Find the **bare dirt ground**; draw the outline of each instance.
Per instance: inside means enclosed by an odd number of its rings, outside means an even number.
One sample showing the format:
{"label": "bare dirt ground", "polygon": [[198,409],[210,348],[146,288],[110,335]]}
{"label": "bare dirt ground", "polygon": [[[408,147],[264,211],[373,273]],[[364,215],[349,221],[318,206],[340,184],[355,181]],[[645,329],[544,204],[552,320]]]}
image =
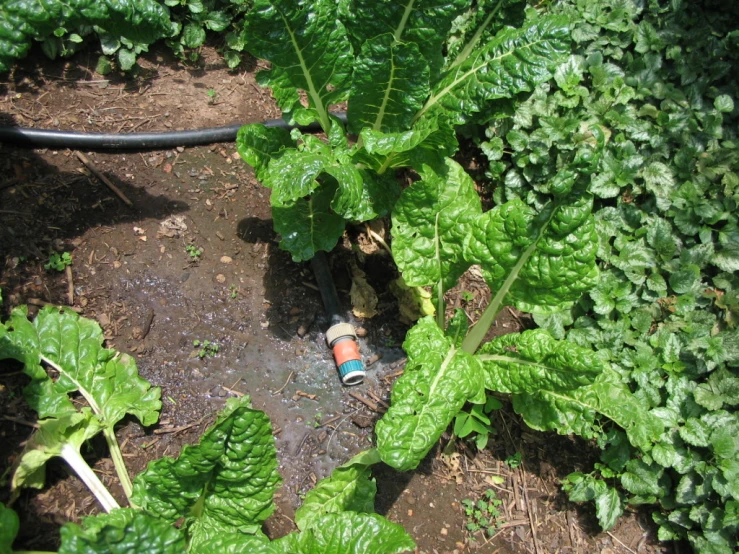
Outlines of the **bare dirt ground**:
{"label": "bare dirt ground", "polygon": [[[273,538],[294,530],[292,518],[302,493],[352,455],[372,445],[372,425],[388,404],[391,384],[403,371],[402,340],[406,331],[386,284],[395,274],[381,252],[357,255],[355,245],[369,241],[359,228],[331,255],[334,278],[348,312],[349,261],[354,257],[380,295],[380,316],[356,323],[367,333],[360,341],[370,371],[364,384],[351,390],[341,387],[323,336],[327,323],[309,264],[296,264],[279,248],[271,224],[268,194],[230,144],[160,151],[83,153],[134,205],[127,206],[87,170],[73,150],[25,149],[0,144],[0,284],[4,299],[4,317],[16,305],[64,304],[101,323],[110,347],[133,354],[143,377],[162,388],[163,407],[160,424],[149,430],[130,420],[117,433],[132,475],[161,455],[176,455],[184,444],[195,442],[228,396],[246,394],[272,418],[284,484],[276,500],[278,509],[265,528]],[[639,554],[673,552],[672,548],[657,543],[647,514],[629,513],[610,534],[599,532],[592,508],[568,503],[557,482],[571,471],[589,468],[598,452],[582,441],[529,431],[506,405],[495,417],[496,434],[482,453],[464,442],[450,443],[448,436],[416,472],[401,474],[385,467],[377,469],[378,511],[404,526],[418,542],[418,552],[562,553]],[[68,61],[50,62],[35,54],[0,81],[0,111],[4,124],[65,130],[126,132],[175,130],[260,121],[280,116],[268,92],[255,85],[256,62],[231,72],[209,49],[196,66],[183,66],[160,48],[147,55],[137,78],[103,77],[92,72],[97,55],[83,53]],[[38,550],[58,547],[58,526],[99,510],[95,501],[61,463],[51,464],[46,490],[24,492],[15,506],[23,520],[17,548]],[[9,470],[31,432],[35,416],[21,399],[25,378],[16,365],[0,361],[0,434],[4,448],[0,460],[3,484],[0,501],[7,501]],[[463,501],[483,499],[489,490],[501,501],[495,537],[468,531]],[[488,294],[484,285],[469,275],[450,299],[475,319]],[[84,453],[120,501],[123,497],[101,443]],[[44,270],[51,252],[72,252],[71,273]],[[501,334],[530,324],[513,312],[504,312],[497,324]],[[200,357],[194,340],[218,344],[217,354]],[[514,469],[504,461],[519,452],[522,464]]]}

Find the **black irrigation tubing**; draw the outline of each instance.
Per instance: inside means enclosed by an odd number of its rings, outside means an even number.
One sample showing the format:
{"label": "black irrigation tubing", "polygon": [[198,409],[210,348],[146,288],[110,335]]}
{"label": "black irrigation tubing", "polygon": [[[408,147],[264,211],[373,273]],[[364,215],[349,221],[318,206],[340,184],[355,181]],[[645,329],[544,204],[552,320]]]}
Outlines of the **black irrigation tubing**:
{"label": "black irrigation tubing", "polygon": [[[181,131],[133,133],[126,134],[114,133],[91,133],[16,127],[0,127],[0,143],[39,148],[64,148],[88,150],[150,150],[171,148],[179,146],[193,146],[224,142],[234,142],[242,124],[233,124],[228,126]],[[310,133],[321,131],[321,126],[317,122],[306,126],[292,125],[281,118],[262,122],[267,127],[274,127],[290,130],[296,127],[303,132]],[[346,114],[341,111],[331,114],[346,124]]]}

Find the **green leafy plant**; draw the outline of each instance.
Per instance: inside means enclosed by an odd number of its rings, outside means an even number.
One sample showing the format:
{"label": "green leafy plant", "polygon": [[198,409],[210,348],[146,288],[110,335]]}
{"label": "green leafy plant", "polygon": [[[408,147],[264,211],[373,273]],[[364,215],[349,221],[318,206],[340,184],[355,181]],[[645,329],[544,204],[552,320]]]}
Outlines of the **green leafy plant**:
{"label": "green leafy plant", "polygon": [[206,340],[202,341],[198,340],[193,340],[193,346],[200,349],[196,353],[197,357],[201,359],[208,357],[212,357],[216,355],[219,351],[220,347],[217,343]]}
{"label": "green leafy plant", "polygon": [[9,0],[0,6],[0,72],[8,71],[14,60],[26,54],[33,40],[41,40],[46,53],[52,57],[73,53],[86,35],[96,31],[101,37],[101,42],[105,44],[107,36],[120,37],[131,44],[149,44],[159,39],[170,35],[172,30],[168,10],[160,3],[154,0],[121,0],[113,2],[100,2],[93,0],[75,0],[64,2],[57,0],[50,0],[42,5],[28,0]]}
{"label": "green leafy plant", "polygon": [[198,247],[193,244],[188,244],[185,248],[186,253],[190,256],[191,261],[198,261],[203,252],[203,249]]}
{"label": "green leafy plant", "polygon": [[491,412],[501,408],[502,404],[494,396],[489,396],[484,404],[474,404],[467,410],[462,410],[455,416],[453,431],[455,436],[463,439],[469,437],[473,437],[474,442],[478,450],[482,450],[486,447],[490,437],[497,433],[496,429],[492,426],[489,416]]}
{"label": "green leafy plant", "polygon": [[549,314],[534,314],[535,321],[555,337],[597,351],[599,359],[608,364],[649,413],[655,431],[649,440],[635,440],[634,431],[613,426],[599,401],[579,391],[575,394],[538,393],[535,406],[514,398],[514,408],[527,414],[529,426],[596,438],[603,451],[594,471],[571,474],[565,484],[572,500],[595,502],[596,514],[605,530],[613,526],[627,505],[650,505],[662,540],[687,539],[698,553],[736,552],[739,455],[737,401],[739,362],[736,291],[739,266],[737,223],[739,148],[737,132],[739,90],[731,69],[737,62],[737,6],[714,3],[558,0],[549,9],[572,18],[574,51],[549,82],[540,84],[531,96],[490,106],[489,122],[478,142],[490,161],[488,175],[498,183],[493,196],[498,204],[517,199],[538,210],[553,197],[552,179],[566,168],[567,157],[582,144],[593,141],[592,129],[600,129],[607,139],[587,189],[595,196],[594,217],[601,277],[595,287],[571,308]]}
{"label": "green leafy plant", "polygon": [[239,288],[237,285],[233,284],[229,286],[229,294],[230,298],[234,299],[238,297]]}
{"label": "green leafy plant", "polygon": [[498,528],[502,523],[502,516],[498,508],[503,503],[497,496],[494,490],[488,488],[476,502],[470,499],[461,500],[467,520],[466,525],[466,529],[471,533],[482,531],[490,538],[494,536]]}
{"label": "green leafy plant", "polygon": [[505,459],[505,464],[512,469],[516,469],[521,465],[522,461],[522,454],[519,452],[517,452],[510,456]]}
{"label": "green leafy plant", "polygon": [[72,264],[72,258],[71,254],[67,252],[59,253],[53,252],[55,253],[50,254],[48,262],[43,266],[47,270],[64,271],[66,267]]}
{"label": "green leafy plant", "polygon": [[[395,553],[415,549],[415,543],[401,527],[374,513],[375,484],[370,475],[369,465],[377,461],[376,453],[364,453],[338,469],[306,494],[304,504],[294,515],[299,531],[272,542],[261,532],[261,525],[274,510],[273,496],[280,484],[272,428],[265,413],[251,408],[248,396],[231,400],[196,445],[185,446],[177,458],[166,457],[152,462],[134,479],[132,489],[126,471],[119,475],[132,507],[121,509],[79,454],[81,444],[102,429],[105,434],[126,412],[137,416],[145,426],[155,422],[160,408],[159,390],[137,376],[132,358],[101,348],[102,334],[96,323],[67,310],[44,308],[33,322],[28,320],[26,308],[17,308],[0,328],[0,359],[11,358],[21,361],[32,380],[25,393],[30,404],[40,413],[39,427],[27,443],[14,471],[12,487],[42,486],[45,461],[54,456],[61,456],[77,470],[84,467],[90,475],[80,474],[109,513],[83,518],[81,525],[68,523],[61,530],[60,554],[78,554],[84,552],[120,552],[156,554],[205,553],[233,550],[307,554],[319,552]],[[0,504],[0,552],[9,553],[18,530],[18,519],[13,511]],[[80,392],[90,407],[75,408],[67,394]],[[57,379],[48,375],[41,364],[51,367]]]}
{"label": "green leafy plant", "polygon": [[[391,212],[400,193],[396,173],[407,168],[444,167],[444,159],[458,149],[453,127],[468,120],[490,100],[527,91],[548,78],[568,46],[567,19],[556,17],[543,17],[523,23],[520,28],[504,27],[503,23],[522,22],[523,3],[502,1],[493,6],[485,1],[471,11],[477,17],[475,30],[453,32],[454,21],[471,10],[467,2],[455,0],[436,5],[429,11],[423,3],[319,0],[314,2],[257,0],[246,18],[245,34],[248,51],[271,62],[272,69],[259,73],[258,82],[269,87],[287,119],[304,125],[317,122],[326,134],[327,142],[314,136],[256,124],[242,127],[236,145],[243,159],[253,166],[258,179],[270,189],[275,230],[281,235],[280,247],[289,251],[295,261],[308,260],[319,250],[332,250],[344,230],[345,221],[365,221]],[[348,104],[346,125],[331,113],[330,107],[346,100]],[[450,41],[461,46],[450,50]]]}
{"label": "green leafy plant", "polygon": [[[32,379],[23,392],[28,402],[41,418],[38,432],[27,442],[12,481],[13,490],[25,486],[41,488],[45,481],[44,467],[47,460],[57,455],[64,458],[96,494],[107,511],[118,506],[111,496],[100,491],[102,486],[82,458],[79,451],[82,444],[100,432],[104,435],[117,473],[126,496],[130,496],[132,487],[114,431],[115,424],[128,414],[135,416],[146,426],[156,423],[161,406],[160,390],[139,377],[133,357],[103,347],[103,334],[97,322],[80,317],[71,310],[47,307],[42,309],[32,323],[28,320],[26,307],[14,309],[9,319],[0,329],[0,359],[12,358],[24,363],[24,372]],[[87,407],[78,410],[70,398],[71,394],[80,395],[86,401]]]}

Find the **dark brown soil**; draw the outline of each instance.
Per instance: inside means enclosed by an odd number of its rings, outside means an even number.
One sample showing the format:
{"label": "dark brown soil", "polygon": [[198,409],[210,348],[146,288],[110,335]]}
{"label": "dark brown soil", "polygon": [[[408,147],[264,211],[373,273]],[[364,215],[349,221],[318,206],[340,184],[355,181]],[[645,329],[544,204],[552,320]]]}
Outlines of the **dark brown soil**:
{"label": "dark brown soil", "polygon": [[[276,500],[278,510],[265,527],[273,538],[294,530],[292,517],[302,494],[337,465],[372,444],[372,423],[379,417],[394,379],[402,372],[404,327],[386,287],[394,269],[359,229],[331,257],[337,285],[348,312],[352,243],[369,252],[359,259],[380,296],[380,316],[359,323],[368,331],[361,348],[371,365],[367,382],[353,390],[361,401],[340,386],[323,336],[327,323],[309,265],[293,263],[277,246],[270,219],[269,194],[235,153],[234,143],[165,151],[84,153],[134,204],[128,207],[87,171],[73,151],[20,149],[6,143],[0,146],[0,276],[4,316],[17,305],[30,303],[32,312],[45,303],[68,305],[102,325],[110,346],[135,356],[141,375],[162,389],[163,406],[160,423],[151,430],[127,420],[117,433],[132,475],[154,458],[177,454],[184,444],[195,442],[228,396],[245,393],[273,419],[284,485]],[[647,515],[627,514],[612,533],[599,533],[592,507],[572,505],[559,489],[558,481],[571,471],[590,468],[597,452],[580,440],[532,432],[507,407],[497,413],[496,433],[485,450],[446,438],[417,471],[404,474],[379,467],[377,510],[405,526],[418,543],[418,552],[581,553],[621,554],[671,552],[656,542]],[[96,76],[92,53],[53,63],[33,55],[0,83],[0,111],[5,123],[42,128],[113,132],[160,131],[260,121],[280,116],[268,92],[255,85],[256,62],[232,72],[208,49],[198,66],[183,66],[159,48],[146,57],[139,78]],[[61,462],[51,463],[44,491],[24,491],[14,506],[23,522],[16,548],[39,550],[57,548],[59,525],[99,511],[97,503]],[[26,379],[15,363],[0,362],[1,501],[8,501],[9,470],[32,430],[35,417],[21,398]],[[501,501],[498,533],[493,539],[467,531],[462,500],[477,501],[490,488]],[[469,273],[449,300],[475,320],[489,295],[481,280]],[[124,501],[102,441],[95,441],[85,453],[118,500]],[[43,269],[51,252],[72,253],[72,297],[67,274]],[[495,332],[513,332],[530,323],[514,312],[504,311]],[[198,358],[192,341],[216,341],[220,348],[216,356]],[[517,452],[522,454],[522,465],[514,470],[503,462]],[[188,244],[203,250],[200,256],[189,255]]]}

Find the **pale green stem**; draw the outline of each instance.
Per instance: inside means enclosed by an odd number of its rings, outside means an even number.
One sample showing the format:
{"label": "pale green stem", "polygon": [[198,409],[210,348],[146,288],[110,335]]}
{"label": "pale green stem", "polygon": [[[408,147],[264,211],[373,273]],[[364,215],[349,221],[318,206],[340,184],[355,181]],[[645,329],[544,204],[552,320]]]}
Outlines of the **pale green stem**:
{"label": "pale green stem", "polygon": [[443,285],[442,279],[439,279],[437,286],[437,324],[442,331],[445,331],[445,309]]}
{"label": "pale green stem", "polygon": [[478,321],[472,328],[462,343],[461,349],[470,354],[474,354],[478,348],[494,321],[498,313],[502,306],[502,302],[516,279],[521,269],[536,248],[538,241],[534,241],[527,249],[520,258],[485,310],[483,314]]}
{"label": "pale green stem", "polygon": [[105,427],[103,431],[111,456],[117,474],[125,494],[130,503],[132,493],[132,483],[127,471],[127,470],[113,427]]}
{"label": "pale green stem", "polygon": [[[103,433],[107,442],[115,468],[126,496],[130,499],[132,492],[132,484],[127,472],[124,460],[114,433],[114,429],[107,426],[103,428]],[[58,372],[64,375],[73,382],[79,391],[88,403],[95,414],[99,416],[103,415],[100,407],[90,393],[67,371],[50,359],[42,355],[41,360],[46,363]]]}
{"label": "pale green stem", "polygon": [[289,24],[288,20],[280,13],[294,49],[298,58],[301,69],[306,80],[308,90],[306,91],[312,100],[315,108],[318,112],[321,125],[325,133],[329,134],[330,126],[330,119],[326,108],[318,91],[315,86],[307,64],[303,57],[302,50],[297,41],[295,34]]}
{"label": "pale green stem", "polygon": [[540,240],[559,207],[555,206],[547,219],[541,227],[537,236],[530,246],[524,251],[491,301],[478,321],[472,328],[462,343],[461,350],[474,355],[494,321],[499,311],[502,307],[502,303],[526,262],[527,262],[536,249]]}
{"label": "pale green stem", "polygon": [[485,29],[490,23],[502,6],[502,0],[499,0],[492,12],[487,16],[485,20],[475,33],[468,43],[464,47],[452,64],[448,67],[451,69],[462,63],[468,57],[479,41]]}
{"label": "pale green stem", "polygon": [[436,238],[435,245],[435,253],[440,273],[440,277],[437,286],[437,324],[442,331],[445,331],[445,309],[443,283],[443,271],[441,265],[439,219],[439,215],[437,212],[435,224],[435,234]]}
{"label": "pale green stem", "polygon": [[120,507],[110,493],[80,454],[76,447],[70,444],[63,444],[60,455],[72,468],[78,476],[85,484],[100,503],[105,511],[109,512]]}

